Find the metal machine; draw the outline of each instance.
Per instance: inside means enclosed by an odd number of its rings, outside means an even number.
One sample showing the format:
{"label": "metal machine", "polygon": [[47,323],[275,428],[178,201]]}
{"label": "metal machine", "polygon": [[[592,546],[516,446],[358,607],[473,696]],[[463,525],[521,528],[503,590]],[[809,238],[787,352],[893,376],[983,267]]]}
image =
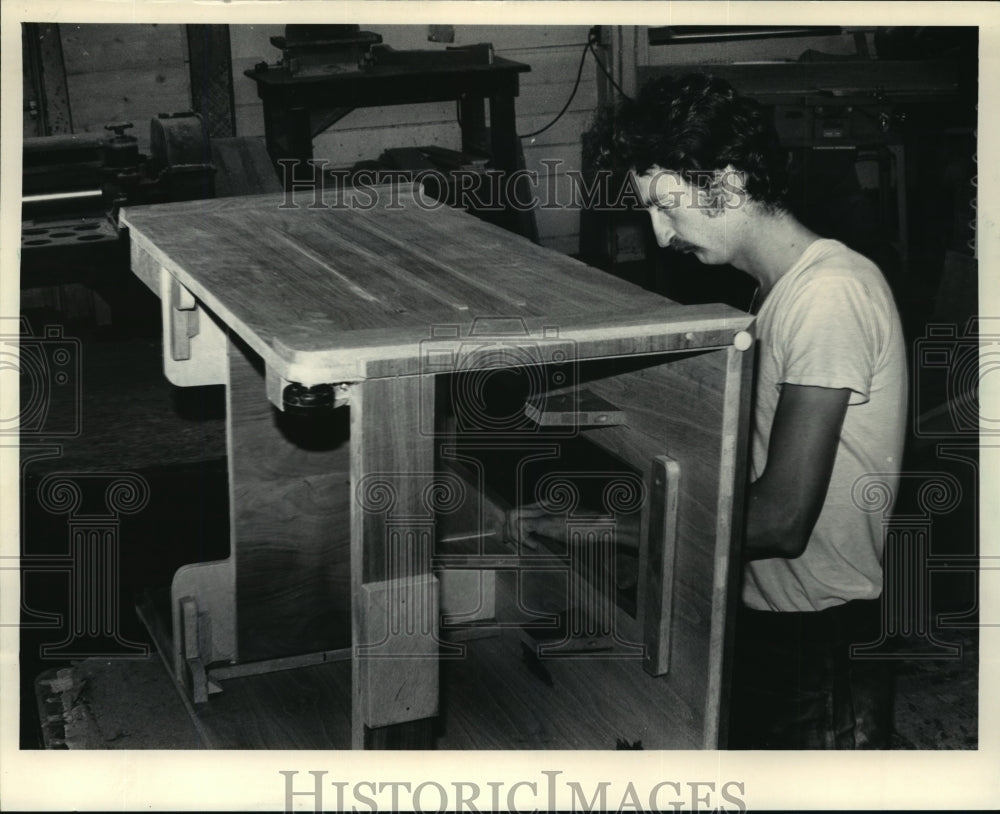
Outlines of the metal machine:
{"label": "metal machine", "polygon": [[201,117],[192,112],[162,114],[150,122],[150,156],[140,153],[137,138],[126,133],[134,124],[125,122],[106,124],[108,135],[82,134],[28,138],[24,140],[22,182],[22,286],[31,284],[32,262],[43,252],[117,242],[121,238],[116,217],[121,206],[214,197],[214,167],[210,161],[207,135],[203,130]]}

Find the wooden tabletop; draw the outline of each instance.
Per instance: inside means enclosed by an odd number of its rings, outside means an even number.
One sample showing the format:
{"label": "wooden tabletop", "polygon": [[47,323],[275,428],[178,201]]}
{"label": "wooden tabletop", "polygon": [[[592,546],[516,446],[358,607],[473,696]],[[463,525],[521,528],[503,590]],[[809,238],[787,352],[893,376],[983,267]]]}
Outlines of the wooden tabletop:
{"label": "wooden tabletop", "polygon": [[171,275],[286,378],[339,381],[423,372],[422,354],[428,342],[498,336],[503,343],[533,347],[541,340],[567,342],[578,359],[730,344],[736,332],[749,328],[753,318],[725,305],[682,306],[554,251],[539,246],[463,212],[399,191],[394,196],[381,189],[326,195],[324,208],[310,208],[312,194],[298,192],[293,206],[284,206],[284,195],[251,196],[128,208],[119,219],[130,231],[133,270],[159,296],[161,268]]}

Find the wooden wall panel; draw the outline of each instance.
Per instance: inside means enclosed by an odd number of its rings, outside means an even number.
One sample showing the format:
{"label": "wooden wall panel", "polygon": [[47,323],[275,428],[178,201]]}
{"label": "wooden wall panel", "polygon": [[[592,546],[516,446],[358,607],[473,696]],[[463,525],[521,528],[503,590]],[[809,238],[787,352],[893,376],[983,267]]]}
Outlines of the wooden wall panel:
{"label": "wooden wall panel", "polygon": [[182,62],[176,70],[138,69],[123,72],[109,71],[67,76],[69,92],[73,105],[74,131],[105,134],[105,124],[130,121],[135,127],[126,133],[138,139],[140,152],[149,152],[150,120],[161,114],[191,110],[189,81],[186,68]]}
{"label": "wooden wall panel", "polygon": [[183,60],[185,46],[184,26],[174,24],[64,24],[60,28],[67,74],[81,74],[105,71],[119,71],[161,65],[168,68]]}
{"label": "wooden wall panel", "polygon": [[131,122],[134,126],[129,133],[137,138],[140,151],[149,152],[149,121],[161,112],[178,112],[192,109],[186,40],[183,25],[163,24],[62,24],[60,28],[74,133],[91,132],[103,134],[106,123]]}

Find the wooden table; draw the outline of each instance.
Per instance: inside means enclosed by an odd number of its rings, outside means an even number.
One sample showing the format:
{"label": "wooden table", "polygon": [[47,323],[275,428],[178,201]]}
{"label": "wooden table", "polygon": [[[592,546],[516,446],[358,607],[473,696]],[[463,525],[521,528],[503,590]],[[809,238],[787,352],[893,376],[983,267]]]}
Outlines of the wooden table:
{"label": "wooden table", "polygon": [[[293,75],[280,66],[264,66],[243,72],[256,83],[263,106],[266,144],[273,160],[295,159],[303,164],[313,158],[313,139],[354,109],[455,100],[459,104],[459,122],[464,152],[485,152],[491,157],[492,167],[505,177],[524,166],[516,128],[515,99],[519,92],[519,74],[530,71],[529,65],[495,56],[488,64],[457,63],[376,65],[365,69],[318,75]],[[505,201],[504,209],[497,213],[501,226],[538,241],[532,212]],[[518,200],[531,200],[526,178],[516,175],[510,193]],[[295,178],[312,176],[302,168],[294,173]],[[506,196],[506,182],[499,187]],[[284,177],[290,182],[293,176],[288,172]]]}
{"label": "wooden table", "polygon": [[[357,747],[414,743],[407,734],[447,709],[439,688],[441,659],[460,666],[465,647],[490,648],[487,632],[521,635],[541,661],[615,697],[653,705],[666,716],[664,744],[711,747],[724,743],[726,652],[735,593],[752,359],[752,317],[721,305],[681,306],[455,210],[421,206],[413,195],[356,194],[339,209],[282,208],[280,196],[259,196],[131,208],[120,215],[130,234],[132,269],[162,300],[165,375],[177,386],[226,385],[231,539],[228,559],[185,565],[172,580],[168,627],[174,676],[199,702],[239,675],[352,659],[352,744]],[[566,540],[538,542],[505,525],[506,509],[535,499],[566,517]],[[333,399],[312,417],[291,413],[289,389],[314,388]],[[630,587],[621,588],[623,563],[635,554]],[[617,545],[628,536],[639,550],[619,557]]]}

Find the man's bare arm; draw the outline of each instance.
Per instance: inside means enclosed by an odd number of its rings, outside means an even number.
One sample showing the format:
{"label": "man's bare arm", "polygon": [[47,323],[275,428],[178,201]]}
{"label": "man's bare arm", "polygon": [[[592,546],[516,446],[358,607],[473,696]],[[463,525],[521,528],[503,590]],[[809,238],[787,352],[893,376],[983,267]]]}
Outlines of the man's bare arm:
{"label": "man's bare arm", "polygon": [[765,470],[750,487],[743,558],[749,560],[773,557],[795,558],[803,553],[826,497],[851,390],[784,384],[782,389],[772,426]]}

